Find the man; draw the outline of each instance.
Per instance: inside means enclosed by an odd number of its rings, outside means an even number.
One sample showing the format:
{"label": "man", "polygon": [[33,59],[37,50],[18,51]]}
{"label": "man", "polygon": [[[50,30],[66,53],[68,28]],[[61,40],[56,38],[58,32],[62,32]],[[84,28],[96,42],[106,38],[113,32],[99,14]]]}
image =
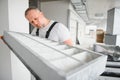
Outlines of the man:
{"label": "man", "polygon": [[[25,16],[26,18],[29,22],[31,24],[35,27],[32,32],[31,34],[35,35],[39,35],[41,37],[46,38],[44,37],[48,38],[49,39],[55,41],[62,42],[68,45],[72,46],[73,44],[72,40],[71,39],[70,34],[67,28],[61,23],[57,23],[57,21],[55,24],[55,21],[47,19],[44,15],[39,9],[35,8],[28,8],[25,12]],[[48,35],[47,32],[49,32],[47,31],[51,28],[51,30],[50,30]],[[47,36],[47,37],[46,36],[47,33]],[[52,28],[51,27],[52,26]]]}

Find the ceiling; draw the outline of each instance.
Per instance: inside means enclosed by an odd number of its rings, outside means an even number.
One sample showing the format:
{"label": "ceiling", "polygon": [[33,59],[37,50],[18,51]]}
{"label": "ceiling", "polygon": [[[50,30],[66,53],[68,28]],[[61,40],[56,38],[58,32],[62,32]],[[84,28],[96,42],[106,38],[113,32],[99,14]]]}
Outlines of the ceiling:
{"label": "ceiling", "polygon": [[107,11],[112,8],[119,7],[120,7],[120,0],[71,0],[72,3],[76,11],[84,20],[87,24],[99,24],[105,21],[106,21],[107,17]]}
{"label": "ceiling", "polygon": [[[112,8],[116,7],[120,7],[120,0],[70,0],[73,5],[73,6],[76,11],[83,19],[87,24],[99,24],[105,21],[106,21],[107,17],[107,11]],[[59,1],[57,0],[41,0],[44,1]]]}

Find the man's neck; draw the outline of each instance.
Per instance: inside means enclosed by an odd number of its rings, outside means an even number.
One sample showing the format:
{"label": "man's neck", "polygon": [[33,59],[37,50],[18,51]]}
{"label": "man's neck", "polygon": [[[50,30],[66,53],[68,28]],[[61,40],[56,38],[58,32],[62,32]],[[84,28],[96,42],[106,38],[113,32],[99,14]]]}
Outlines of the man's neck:
{"label": "man's neck", "polygon": [[44,27],[46,27],[48,24],[49,26],[50,20],[48,18],[43,26]]}

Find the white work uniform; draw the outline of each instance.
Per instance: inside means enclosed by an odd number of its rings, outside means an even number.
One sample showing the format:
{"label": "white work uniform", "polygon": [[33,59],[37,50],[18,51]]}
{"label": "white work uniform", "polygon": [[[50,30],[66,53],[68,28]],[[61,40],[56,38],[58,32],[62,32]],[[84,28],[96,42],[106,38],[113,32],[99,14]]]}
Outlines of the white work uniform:
{"label": "white work uniform", "polygon": [[[65,42],[63,41],[70,39],[70,33],[68,29],[65,27],[67,26],[65,26],[61,23],[56,23],[50,32],[48,39],[55,41],[61,42]],[[54,22],[52,19],[48,25],[44,27],[39,29],[39,36],[43,38],[45,38],[46,32],[46,30],[47,32],[50,27]],[[34,35],[36,35],[37,28],[34,28],[31,34]]]}

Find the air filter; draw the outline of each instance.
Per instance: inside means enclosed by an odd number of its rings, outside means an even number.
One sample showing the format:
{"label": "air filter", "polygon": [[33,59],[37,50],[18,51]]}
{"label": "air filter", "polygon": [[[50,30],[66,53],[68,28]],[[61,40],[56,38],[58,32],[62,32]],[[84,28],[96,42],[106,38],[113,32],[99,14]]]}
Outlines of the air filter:
{"label": "air filter", "polygon": [[107,57],[107,56],[94,52],[75,47],[76,46],[70,46],[60,43],[49,40],[35,36],[29,35],[29,34],[13,32],[4,32],[4,40],[9,47],[24,64],[34,75],[38,77],[42,80],[95,80],[103,71],[104,73]]}

